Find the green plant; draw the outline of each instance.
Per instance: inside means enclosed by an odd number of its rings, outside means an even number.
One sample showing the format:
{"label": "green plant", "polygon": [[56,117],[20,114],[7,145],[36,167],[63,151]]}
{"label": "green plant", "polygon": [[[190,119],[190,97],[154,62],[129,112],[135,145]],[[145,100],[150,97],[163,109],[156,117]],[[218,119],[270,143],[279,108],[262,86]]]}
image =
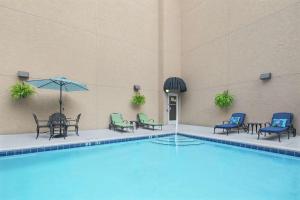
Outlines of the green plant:
{"label": "green plant", "polygon": [[35,92],[34,88],[29,85],[29,84],[23,82],[19,83],[21,82],[14,84],[11,88],[10,90],[11,96],[14,100],[19,100],[27,97],[35,93]]}
{"label": "green plant", "polygon": [[228,90],[226,90],[221,93],[216,95],[215,98],[215,105],[221,108],[226,108],[232,105],[234,100],[234,98],[231,94],[230,95]]}
{"label": "green plant", "polygon": [[132,97],[131,102],[133,105],[137,105],[137,106],[145,104],[145,96],[140,94],[139,92],[135,92],[135,95]]}

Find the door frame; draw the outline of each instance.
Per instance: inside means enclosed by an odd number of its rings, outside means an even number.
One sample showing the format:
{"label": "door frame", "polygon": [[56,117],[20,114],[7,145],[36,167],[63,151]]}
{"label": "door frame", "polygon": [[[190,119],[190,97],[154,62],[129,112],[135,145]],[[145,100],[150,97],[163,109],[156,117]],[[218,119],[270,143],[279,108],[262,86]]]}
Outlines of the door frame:
{"label": "door frame", "polygon": [[[171,125],[175,125],[177,120],[178,122],[179,120],[178,118],[179,114],[179,95],[176,93],[168,93],[167,96],[167,123]],[[176,102],[176,120],[170,120],[170,110],[169,97],[171,96],[175,96],[177,101]]]}

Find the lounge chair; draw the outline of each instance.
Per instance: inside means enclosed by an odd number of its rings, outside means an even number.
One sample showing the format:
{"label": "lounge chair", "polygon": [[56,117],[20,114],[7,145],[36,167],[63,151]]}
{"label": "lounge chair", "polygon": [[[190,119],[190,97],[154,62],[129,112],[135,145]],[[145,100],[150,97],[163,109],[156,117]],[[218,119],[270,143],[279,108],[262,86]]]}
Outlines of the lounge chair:
{"label": "lounge chair", "polygon": [[149,119],[147,115],[143,113],[138,113],[137,117],[139,125],[140,126],[148,128],[151,128],[151,126],[154,131],[155,129],[155,127],[160,127],[161,131],[162,129],[162,124],[160,123],[155,122],[154,119]]}
{"label": "lounge chair", "polygon": [[125,130],[125,129],[129,130],[131,129],[133,133],[134,129],[134,128],[133,124],[132,124],[126,120],[123,119],[122,114],[118,113],[112,113],[111,116],[111,121],[110,128],[113,128],[114,130],[118,129]]}
{"label": "lounge chair", "polygon": [[[36,114],[34,112],[33,115],[36,125],[36,133],[37,131],[36,140],[39,136],[41,127],[42,128],[45,128],[50,129],[50,127],[48,121],[49,120],[39,120]],[[48,131],[44,131],[46,132],[42,132],[45,133],[50,132]]]}
{"label": "lounge chair", "polygon": [[70,127],[74,127],[76,135],[79,136],[78,129],[79,131],[79,122],[81,115],[81,113],[77,115],[76,119],[72,120],[73,119],[69,120],[69,119],[67,120],[68,124],[67,123],[68,132]]}
{"label": "lounge chair", "polygon": [[258,131],[258,138],[256,139],[259,139],[261,133],[265,133],[265,137],[267,132],[268,133],[270,134],[273,133],[278,134],[278,139],[280,143],[281,139],[280,141],[280,135],[284,133],[287,133],[288,135],[288,140],[290,136],[290,132],[292,132],[294,137],[296,136],[296,130],[293,126],[292,121],[293,123],[293,114],[291,113],[287,113],[283,112],[281,113],[274,113],[272,119],[271,123],[269,122],[266,123],[266,125],[269,124],[269,126],[262,128]]}
{"label": "lounge chair", "polygon": [[248,129],[246,125],[244,123],[246,115],[245,113],[233,113],[229,121],[223,121],[223,124],[217,125],[214,128],[214,135],[215,133],[215,129],[223,129],[223,133],[225,129],[227,134],[227,136],[231,129],[237,129],[239,134],[239,131],[241,128],[245,130],[246,131],[248,131]]}

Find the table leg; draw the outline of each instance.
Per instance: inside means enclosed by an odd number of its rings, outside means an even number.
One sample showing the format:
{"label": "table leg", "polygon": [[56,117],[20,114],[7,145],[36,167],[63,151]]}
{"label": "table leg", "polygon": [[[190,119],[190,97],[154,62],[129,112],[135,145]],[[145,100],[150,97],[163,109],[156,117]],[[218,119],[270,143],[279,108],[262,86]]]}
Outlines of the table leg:
{"label": "table leg", "polygon": [[247,133],[249,133],[250,128],[250,124],[248,124],[247,127]]}
{"label": "table leg", "polygon": [[255,124],[255,130],[257,134],[258,124]]}

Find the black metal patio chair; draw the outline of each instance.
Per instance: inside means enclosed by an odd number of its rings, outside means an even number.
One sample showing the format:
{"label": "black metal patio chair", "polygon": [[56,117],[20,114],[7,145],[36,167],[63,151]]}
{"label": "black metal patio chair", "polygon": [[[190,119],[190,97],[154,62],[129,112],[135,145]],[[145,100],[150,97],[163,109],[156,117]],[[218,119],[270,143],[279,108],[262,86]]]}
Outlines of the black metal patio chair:
{"label": "black metal patio chair", "polygon": [[79,131],[79,122],[81,115],[81,113],[77,115],[76,119],[72,120],[67,120],[68,122],[67,127],[69,132],[69,127],[74,127],[74,130],[77,136],[79,136],[78,129]]}
{"label": "black metal patio chair", "polygon": [[[55,136],[60,137],[64,137],[64,140],[67,135],[67,120],[65,115],[61,113],[53,113],[49,118],[49,122],[48,122],[50,129],[50,136],[49,140]],[[58,132],[60,133],[55,133]]]}
{"label": "black metal patio chair", "polygon": [[[33,112],[33,117],[35,121],[36,125],[36,133],[37,131],[36,140],[39,136],[41,127],[42,128],[45,128],[50,129],[50,127],[48,121],[49,120],[39,120],[36,114],[34,113]],[[50,131],[48,130],[49,131],[45,131],[42,133],[46,133]]]}

